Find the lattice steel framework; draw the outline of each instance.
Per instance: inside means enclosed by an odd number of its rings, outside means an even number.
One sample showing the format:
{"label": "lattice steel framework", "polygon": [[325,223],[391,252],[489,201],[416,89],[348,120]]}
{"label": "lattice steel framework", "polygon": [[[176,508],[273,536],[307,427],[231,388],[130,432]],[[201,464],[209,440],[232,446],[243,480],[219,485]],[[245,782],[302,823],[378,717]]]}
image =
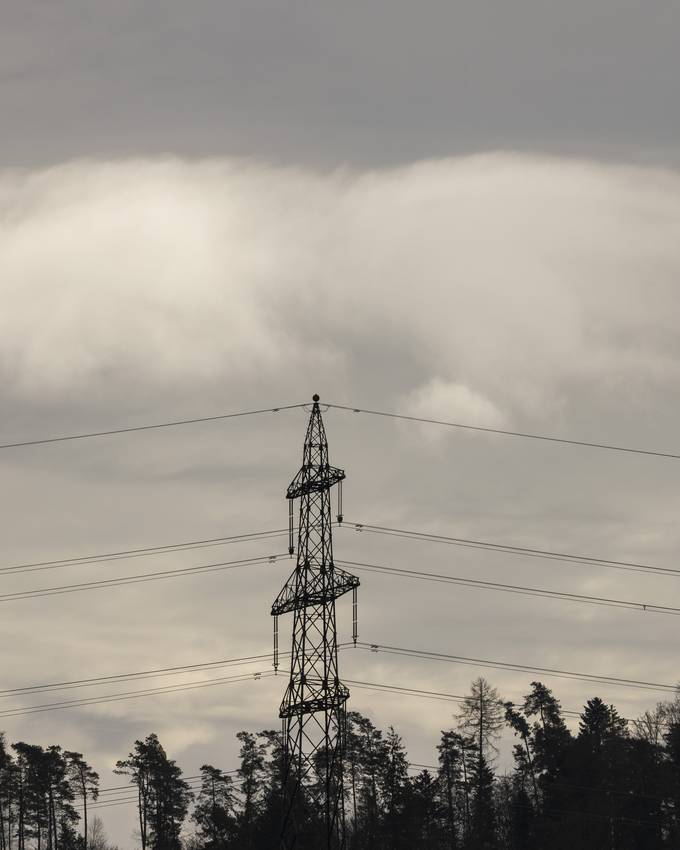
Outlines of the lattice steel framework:
{"label": "lattice steel framework", "polygon": [[283,812],[280,846],[284,850],[341,850],[345,847],[344,824],[343,760],[346,702],[350,692],[339,680],[335,600],[349,591],[353,591],[353,636],[356,644],[356,592],[359,582],[357,578],[334,566],[332,543],[331,488],[338,484],[338,521],[342,522],[341,489],[344,471],[329,464],[327,439],[319,405],[319,396],[315,394],[304,444],[302,467],[288,488],[290,541],[289,552],[293,554],[294,500],[300,500],[296,567],[272,606],[274,621],[274,664],[278,669],[278,615],[292,611],[293,620],[290,680],[280,708],[284,743]]}

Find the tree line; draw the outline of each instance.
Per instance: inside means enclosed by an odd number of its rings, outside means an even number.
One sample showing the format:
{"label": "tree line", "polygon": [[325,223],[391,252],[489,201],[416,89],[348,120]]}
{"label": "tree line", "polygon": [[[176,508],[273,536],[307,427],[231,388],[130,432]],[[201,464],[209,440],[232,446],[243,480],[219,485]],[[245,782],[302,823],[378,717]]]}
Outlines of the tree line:
{"label": "tree line", "polygon": [[[680,847],[680,698],[660,704],[631,723],[598,697],[586,701],[575,732],[568,728],[560,702],[544,684],[535,681],[520,704],[507,704],[484,678],[475,679],[452,728],[442,731],[431,766],[410,765],[402,739],[392,727],[382,730],[359,712],[348,712],[345,739],[345,805],[348,850],[604,850],[659,850]],[[135,742],[130,754],[116,763],[115,772],[128,778],[136,793],[137,842],[143,850],[272,850],[277,847],[281,811],[282,741],[280,731],[239,732],[239,767],[229,771],[207,764],[201,767],[198,789],[191,785],[154,734]],[[98,818],[95,830],[88,828],[88,802],[98,800],[98,776],[79,753],[52,746],[46,748],[21,742],[8,746],[0,734],[0,850],[107,850]],[[514,735],[514,767],[501,773],[496,769],[498,740],[505,727]],[[299,850],[319,850],[313,838],[301,839]],[[324,753],[319,754],[320,778]]]}
{"label": "tree line", "polygon": [[[29,846],[40,850],[55,850],[80,847],[87,850],[88,821],[87,800],[97,800],[99,776],[78,752],[62,750],[60,746],[54,745],[47,748],[23,742],[15,743],[7,747],[4,734],[0,733],[0,850],[26,850]],[[83,835],[77,833],[77,826],[82,819]]]}

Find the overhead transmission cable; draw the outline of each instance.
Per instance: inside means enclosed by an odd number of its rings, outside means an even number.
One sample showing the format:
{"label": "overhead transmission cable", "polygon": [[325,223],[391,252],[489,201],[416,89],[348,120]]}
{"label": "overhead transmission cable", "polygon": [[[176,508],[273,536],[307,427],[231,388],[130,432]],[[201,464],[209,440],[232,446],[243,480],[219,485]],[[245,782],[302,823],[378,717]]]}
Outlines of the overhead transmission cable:
{"label": "overhead transmission cable", "polygon": [[344,520],[342,527],[351,528],[358,533],[365,533],[389,536],[417,541],[445,544],[474,549],[569,563],[628,571],[649,573],[673,577],[680,577],[680,569],[656,566],[642,563],[608,559],[594,556],[577,554],[553,550],[547,550],[490,541],[445,535],[434,533],[355,522]]}
{"label": "overhead transmission cable", "polygon": [[5,718],[87,706],[123,701],[145,697],[177,692],[184,692],[214,686],[273,677],[277,674],[274,670],[268,669],[229,677],[223,677],[178,685],[165,686],[157,688],[126,692],[102,696],[87,697],[79,699],[32,706],[24,706],[0,711],[0,717]]}
{"label": "overhead transmission cable", "polygon": [[[11,717],[94,705],[199,689],[237,682],[257,681],[263,678],[270,678],[276,675],[275,671],[269,669],[251,672],[228,677],[222,677],[175,685],[130,692],[121,692],[52,703],[23,706],[0,711],[0,717]],[[466,701],[466,696],[415,688],[362,680],[344,679],[345,683],[355,688],[378,692],[425,698],[437,701],[462,703]],[[579,711],[563,709],[563,714],[577,717],[581,715]]]}
{"label": "overhead transmission cable", "polygon": [[378,644],[359,641],[357,647],[368,651],[422,660],[439,661],[477,667],[483,667],[522,673],[535,673],[552,677],[569,679],[592,683],[664,692],[673,694],[677,692],[677,685],[618,677],[527,665],[515,662],[508,662],[455,655],[441,652]]}
{"label": "overhead transmission cable", "polygon": [[[402,696],[410,696],[447,702],[466,703],[470,698],[463,695],[417,688],[359,680],[343,679],[345,683],[355,688],[373,691],[380,693],[391,693]],[[580,718],[581,712],[562,708],[561,710],[564,715]],[[506,700],[500,700],[502,705],[510,704],[514,707],[516,703]],[[428,767],[424,765],[416,765]]]}
{"label": "overhead transmission cable", "polygon": [[[98,788],[98,793],[100,796],[106,794],[123,791],[130,791],[136,788],[136,783],[130,781],[129,783],[122,785],[99,789]],[[202,779],[202,774],[194,774],[196,775],[185,776],[182,778],[186,781],[192,781]],[[222,771],[222,774],[231,774],[239,772],[239,768],[234,768]]]}
{"label": "overhead transmission cable", "polygon": [[57,586],[0,594],[0,603],[42,597],[114,587],[125,585],[149,582],[173,578],[228,570],[248,566],[274,563],[280,558],[288,557],[288,553],[277,553],[268,555],[232,561],[220,562],[192,567],[146,573],[130,576]]}
{"label": "overhead transmission cable", "polygon": [[[478,667],[489,667],[513,672],[532,673],[593,683],[675,693],[676,685],[551,668],[539,667],[510,662],[481,659],[403,647],[357,642],[357,649],[420,660],[440,661]],[[100,695],[55,703],[24,706],[0,712],[0,716],[13,716],[102,703],[215,686],[238,681],[249,681],[276,675],[276,671],[268,669],[231,676],[129,692]],[[152,676],[162,673],[166,675],[179,675],[187,672],[210,669],[210,665],[226,666],[231,664],[250,663],[269,657],[269,653],[219,661],[119,674],[114,677],[108,676],[41,685],[33,685],[2,692],[6,696],[21,696],[25,694],[88,686],[94,683],[110,683],[114,681],[130,681],[134,677]],[[348,679],[347,683],[358,688],[388,691],[403,695],[422,696],[447,701],[465,701],[465,697],[460,695],[368,681]],[[350,649],[354,644],[348,642],[339,644],[338,649]],[[578,717],[579,711],[565,709],[563,713]],[[288,651],[281,656],[291,655]]]}
{"label": "overhead transmission cable", "polygon": [[[594,812],[580,811],[550,807],[544,810],[544,814],[568,814],[587,819],[605,820],[609,822],[616,821],[626,823],[659,827],[661,826],[660,822],[629,817],[617,814],[602,814]],[[116,800],[90,803],[87,811],[114,807],[121,805],[139,805],[139,796],[135,795]],[[629,797],[660,800],[665,801],[668,797],[634,793],[630,794],[624,791],[613,791],[616,795]],[[437,766],[419,764],[408,762],[407,769],[419,770],[424,769],[439,770]],[[560,786],[599,791],[603,790],[594,786],[585,786],[567,785],[563,783],[552,783]],[[229,787],[237,789],[245,784],[245,779],[238,779]],[[200,790],[201,784],[189,783],[191,792]],[[76,808],[82,808],[82,804],[75,804]],[[237,771],[226,771],[226,773],[232,773]]]}
{"label": "overhead transmission cable", "polygon": [[[117,790],[119,797],[105,797],[106,789],[99,790],[97,801],[88,804],[88,809],[101,808],[117,805],[132,803],[138,803],[138,795],[130,796],[130,794],[136,786],[132,783],[125,786],[119,786]],[[630,792],[623,790],[609,789],[610,793],[619,796],[657,800],[666,800],[669,796],[649,794],[638,792]],[[434,765],[421,763],[407,762],[408,770],[420,771],[425,770],[437,773],[442,769],[440,765]],[[198,791],[202,788],[203,780],[202,775],[181,777],[191,791]],[[580,790],[589,790],[602,791],[601,787],[554,781],[550,785],[557,787],[573,788]],[[243,779],[233,780],[229,787],[233,789],[242,785],[246,781]],[[239,772],[239,768],[222,771],[223,775],[229,776]],[[83,804],[79,800],[71,804],[76,808],[83,809]],[[119,792],[127,792],[126,797]]]}
{"label": "overhead transmission cable", "polygon": [[[373,691],[379,693],[392,693],[402,696],[409,696],[446,702],[467,703],[471,697],[458,694],[452,694],[418,688],[389,684],[344,679],[345,682],[355,688]],[[560,706],[561,713],[566,716],[574,718],[581,718],[583,710],[568,709]],[[509,705],[514,708],[522,707],[516,700],[499,699],[498,703],[503,707]],[[634,725],[637,721],[631,718],[619,717],[629,725]],[[414,765],[422,767],[433,767],[428,765]],[[664,721],[661,725],[665,725]]]}
{"label": "overhead transmission cable", "polygon": [[[542,434],[489,427],[387,411],[381,411],[355,406],[326,403],[325,408],[368,415],[471,431],[480,432],[589,448],[680,460],[679,453],[617,445],[609,443],[588,441]],[[34,446],[168,428],[278,412],[294,409],[302,409],[308,407],[307,403],[298,403],[260,409],[153,423],[88,432],[24,440],[0,444],[0,449],[9,449]]]}
{"label": "overhead transmission cable", "polygon": [[[185,665],[178,665],[97,677],[53,682],[0,690],[0,698],[16,697],[29,694],[68,690],[101,685],[173,676],[225,667],[264,662],[271,658],[271,652],[241,657],[222,659]],[[281,652],[281,656],[285,656],[290,653]]]}
{"label": "overhead transmission cable", "polygon": [[99,563],[153,556],[240,543],[264,540],[280,537],[289,533],[289,528],[246,533],[229,536],[186,541],[177,543],[157,545],[148,547],[116,551],[98,554],[72,557],[11,565],[0,568],[0,575],[5,574],[13,575],[18,573],[40,571],[75,566],[82,566]]}
{"label": "overhead transmission cable", "polygon": [[[88,803],[88,810],[107,808],[120,805],[135,804],[139,804],[139,795],[135,793],[136,786],[133,782],[125,786],[120,786],[118,790],[126,792],[126,794],[120,794],[116,797],[106,798],[101,796],[105,793],[104,789],[99,791],[99,795],[96,801]],[[203,783],[203,777],[200,775],[194,776],[182,777],[183,781],[188,785],[190,791],[195,792],[201,790]],[[229,789],[238,790],[244,783],[245,779],[232,779]],[[228,775],[231,779],[231,774],[238,773],[239,769],[231,769],[222,772],[223,775]],[[80,800],[71,804],[78,809],[83,809],[83,804]]]}
{"label": "overhead transmission cable", "polygon": [[[453,576],[445,574],[411,570],[370,563],[345,560],[337,560],[338,565],[352,566],[361,571],[412,579],[470,587],[481,590],[511,593],[518,595],[552,599],[649,613],[680,616],[680,608],[652,603],[616,599],[541,588]],[[288,557],[286,552],[271,555],[195,566],[72,584],[39,588],[0,594],[0,603],[108,588],[180,577],[203,574],[275,562],[280,558]]]}
{"label": "overhead transmission cable", "polygon": [[[436,533],[344,520],[344,523],[333,523],[337,527],[350,529],[358,533],[382,535],[420,542],[436,543],[493,552],[582,565],[653,574],[670,577],[680,577],[680,569],[652,565],[639,562],[624,561],[554,550],[547,550],[491,541],[445,535]],[[22,563],[0,567],[0,576],[29,572],[169,554],[205,548],[278,538],[289,534],[289,529],[283,528],[251,532],[221,537],[199,539],[64,558]]]}
{"label": "overhead transmission cable", "polygon": [[[460,703],[467,701],[470,697],[403,686],[349,679],[345,682],[355,688],[378,692],[384,692]],[[99,789],[97,800],[89,804],[88,809],[106,808],[119,805],[138,803],[138,796],[125,796],[126,792],[131,792],[135,784],[129,784]],[[223,684],[229,681],[248,681],[260,678],[257,673],[242,677],[234,677],[227,680],[210,680],[200,683],[206,685]],[[192,791],[198,791],[202,786],[203,777],[199,774],[182,777]],[[415,770],[422,769],[438,771],[441,766],[409,762],[408,767]],[[667,799],[662,796],[637,793],[631,795],[627,792],[613,792],[621,795],[653,799]],[[556,785],[584,790],[599,790],[591,786],[557,782]],[[561,708],[563,715],[580,716],[580,712]],[[226,775],[238,773],[239,767],[221,772]],[[515,705],[511,702],[500,700],[501,705]],[[243,780],[236,780],[231,787],[238,786]],[[82,808],[83,804],[75,801],[75,808]],[[73,701],[72,705],[77,705],[79,701]],[[148,694],[140,692],[139,696]],[[165,693],[171,691],[161,690]],[[267,671],[270,675],[273,671]],[[111,701],[109,697],[104,699]],[[191,665],[196,667],[201,665]]]}
{"label": "overhead transmission cable", "polygon": [[360,572],[370,572],[385,576],[393,576],[437,583],[452,584],[481,590],[502,592],[525,596],[550,599],[606,607],[611,607],[648,613],[680,616],[680,608],[655,604],[587,595],[527,586],[480,580],[448,575],[346,560],[336,560],[337,565],[351,567]]}
{"label": "overhead transmission cable", "polygon": [[460,429],[562,444],[612,451],[680,460],[680,454],[655,450],[644,449],[598,442],[592,442],[540,434],[466,424],[462,423],[399,413],[374,410],[352,406],[329,403],[324,403],[327,408],[374,416]]}
{"label": "overhead transmission cable", "polygon": [[[680,616],[680,608],[656,604],[594,596],[527,586],[509,584],[421,571],[416,571],[376,564],[338,559],[338,565],[351,566],[360,571],[439,583],[453,584],[482,590],[512,593],[518,595],[551,599],[665,615]],[[0,603],[100,589],[194,575],[201,575],[249,566],[275,563],[280,558],[288,557],[286,552],[266,556],[197,566],[107,579],[0,594]]]}
{"label": "overhead transmission cable", "polygon": [[117,428],[85,433],[48,437],[0,444],[0,449],[7,449],[86,439],[160,429],[257,415],[272,413],[306,407],[305,402],[255,410],[237,412],[179,420],[166,421],[136,426]]}

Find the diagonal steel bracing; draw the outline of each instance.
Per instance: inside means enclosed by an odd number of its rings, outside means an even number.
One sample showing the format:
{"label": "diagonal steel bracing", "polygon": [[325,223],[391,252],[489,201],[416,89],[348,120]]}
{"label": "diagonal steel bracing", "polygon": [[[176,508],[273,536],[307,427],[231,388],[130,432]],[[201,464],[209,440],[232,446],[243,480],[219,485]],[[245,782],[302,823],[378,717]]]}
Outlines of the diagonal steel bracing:
{"label": "diagonal steel bracing", "polygon": [[[335,600],[350,590],[354,593],[354,612],[359,579],[334,566],[332,545],[331,488],[345,478],[344,471],[329,464],[327,440],[318,398],[315,394],[304,443],[302,466],[288,488],[291,536],[289,551],[293,555],[293,503],[299,499],[299,522],[296,567],[272,606],[272,614],[275,618],[275,666],[278,666],[278,615],[293,612],[292,646],[290,678],[280,709],[284,743],[283,811],[281,835],[281,850],[342,850],[345,846],[342,766],[345,724],[345,706],[350,692],[339,680]],[[356,617],[354,613],[354,638],[356,643]]]}

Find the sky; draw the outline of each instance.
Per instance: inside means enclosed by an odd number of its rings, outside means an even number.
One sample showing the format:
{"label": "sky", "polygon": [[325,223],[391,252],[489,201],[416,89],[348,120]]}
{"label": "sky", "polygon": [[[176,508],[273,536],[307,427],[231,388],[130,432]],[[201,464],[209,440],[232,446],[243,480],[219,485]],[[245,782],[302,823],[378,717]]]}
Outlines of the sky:
{"label": "sky", "polygon": [[[324,402],[678,454],[680,187],[677,94],[679,5],[674,1],[412,3],[206,2],[48,2],[0,3],[0,291],[0,377],[3,391],[0,444],[307,402],[316,391]],[[345,469],[345,527],[335,532],[336,558],[590,595],[680,607],[679,579],[357,533],[355,524],[373,524],[677,568],[680,461],[408,423],[332,409],[324,412],[332,463]],[[276,529],[286,526],[285,488],[299,468],[307,411],[294,411],[0,451],[3,566]],[[274,563],[27,600],[2,600],[3,689],[261,654],[271,648],[270,606],[293,565],[283,556]],[[669,683],[678,681],[674,617],[361,573],[359,640],[487,659]],[[278,677],[0,719],[8,738],[85,752],[107,787],[120,784],[110,768],[152,730],[190,776],[206,761],[227,769],[237,766],[237,730],[275,728],[286,679]],[[462,694],[476,675],[485,674],[507,700],[522,697],[534,675],[347,650],[340,657],[344,678]],[[286,552],[284,538],[3,576],[3,594]],[[402,733],[412,761],[432,764],[439,731],[454,724],[455,704],[353,689],[349,706]],[[597,694],[634,718],[664,694],[546,677],[568,710]],[[131,684],[3,699],[2,710],[142,688]],[[136,847],[132,806],[101,809],[108,834],[122,849]],[[158,680],[160,687],[269,668],[262,664]],[[339,640],[351,634],[351,603],[338,602]],[[510,769],[508,737],[497,764]]]}

